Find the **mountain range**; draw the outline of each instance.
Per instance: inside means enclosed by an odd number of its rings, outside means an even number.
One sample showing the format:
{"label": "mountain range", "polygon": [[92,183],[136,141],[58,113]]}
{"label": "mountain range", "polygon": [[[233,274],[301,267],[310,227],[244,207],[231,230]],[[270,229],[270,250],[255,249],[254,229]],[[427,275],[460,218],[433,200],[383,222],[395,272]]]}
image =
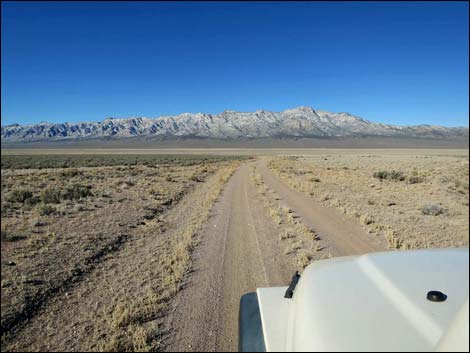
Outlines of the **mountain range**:
{"label": "mountain range", "polygon": [[139,117],[119,118],[109,117],[100,122],[66,123],[51,123],[43,122],[35,124],[23,125],[16,124],[1,126],[1,134],[2,142],[26,142],[95,139],[116,139],[134,137],[194,138],[225,139],[289,138],[330,137],[359,137],[363,136],[450,139],[457,137],[468,137],[469,133],[468,127],[449,127],[426,125],[401,126],[372,122],[348,113],[333,113],[302,106],[280,112],[275,112],[260,110],[253,112],[240,112],[228,110],[218,114],[188,113],[172,116],[163,116],[155,118]]}

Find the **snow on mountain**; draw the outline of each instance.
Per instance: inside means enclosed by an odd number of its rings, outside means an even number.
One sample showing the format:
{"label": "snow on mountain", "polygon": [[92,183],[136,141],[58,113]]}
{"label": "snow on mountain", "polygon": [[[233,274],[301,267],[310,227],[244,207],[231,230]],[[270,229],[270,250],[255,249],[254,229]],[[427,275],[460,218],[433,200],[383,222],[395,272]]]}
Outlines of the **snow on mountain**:
{"label": "snow on mountain", "polygon": [[100,122],[66,123],[52,123],[42,122],[37,124],[23,125],[14,124],[1,127],[1,134],[2,142],[18,142],[69,139],[102,138],[106,137],[119,138],[137,136],[194,137],[216,138],[220,139],[227,138],[234,139],[243,138],[284,137],[327,137],[350,136],[380,136],[403,137],[449,138],[460,136],[468,136],[468,127],[451,128],[447,127],[426,125],[410,126],[402,126],[374,123],[348,113],[333,113],[302,106],[280,112],[274,112],[259,110],[252,112],[239,112],[227,110],[219,114],[185,113],[174,116],[165,116],[154,118],[140,117],[118,118],[109,117]]}

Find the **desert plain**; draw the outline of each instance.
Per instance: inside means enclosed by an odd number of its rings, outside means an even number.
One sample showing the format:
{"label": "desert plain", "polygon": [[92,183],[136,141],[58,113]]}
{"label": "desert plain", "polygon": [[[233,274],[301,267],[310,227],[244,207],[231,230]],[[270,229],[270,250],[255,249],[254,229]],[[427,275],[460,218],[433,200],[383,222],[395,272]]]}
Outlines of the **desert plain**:
{"label": "desert plain", "polygon": [[242,294],[266,286],[287,285],[294,271],[301,271],[312,261],[378,251],[404,251],[411,249],[469,247],[469,151],[465,149],[213,149],[70,149],[2,150],[1,179],[1,316],[3,351],[61,350],[70,351],[225,351],[237,349],[238,302]]}

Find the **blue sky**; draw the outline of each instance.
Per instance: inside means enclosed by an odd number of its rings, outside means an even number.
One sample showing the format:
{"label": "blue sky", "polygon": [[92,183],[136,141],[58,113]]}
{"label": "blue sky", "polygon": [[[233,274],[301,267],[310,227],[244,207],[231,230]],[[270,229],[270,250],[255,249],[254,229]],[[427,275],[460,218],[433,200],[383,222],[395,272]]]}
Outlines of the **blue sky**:
{"label": "blue sky", "polygon": [[97,121],[109,116],[155,116],[188,112],[217,113],[226,109],[245,111],[260,109],[279,111],[301,105],[337,112],[346,111],[373,121],[400,124],[435,124],[451,126],[468,126],[469,110],[469,23],[467,2],[326,3],[318,2],[220,2],[201,3],[129,2],[2,2],[1,124],[13,123]]}

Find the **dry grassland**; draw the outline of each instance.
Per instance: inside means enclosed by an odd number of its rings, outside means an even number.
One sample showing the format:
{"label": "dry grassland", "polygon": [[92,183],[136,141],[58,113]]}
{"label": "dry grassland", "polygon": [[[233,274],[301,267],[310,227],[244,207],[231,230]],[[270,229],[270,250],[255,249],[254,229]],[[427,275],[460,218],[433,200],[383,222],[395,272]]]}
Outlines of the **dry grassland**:
{"label": "dry grassland", "polygon": [[[171,334],[165,319],[177,294],[188,285],[193,263],[193,253],[200,239],[200,230],[207,225],[211,210],[226,183],[240,164],[240,157],[231,157],[202,155],[100,154],[86,155],[69,153],[49,156],[2,154],[1,187],[1,310],[2,350],[155,351],[165,349],[165,337]],[[447,151],[314,151],[309,154],[292,156],[266,156],[267,166],[289,186],[357,221],[370,235],[367,241],[381,240],[381,248],[402,249],[469,246],[469,152]],[[280,182],[266,169],[265,159],[242,167],[245,174],[236,174],[237,182],[250,182],[248,200],[262,200],[255,209],[264,223],[277,230],[274,241],[283,265],[301,270],[314,260],[331,257],[334,249],[328,242],[328,231],[318,234],[303,221],[314,227],[307,216],[311,199],[297,193],[304,201],[301,207],[286,196],[293,191]],[[227,220],[234,207],[229,198],[224,209]],[[226,234],[237,234],[238,224],[233,224]],[[344,227],[347,239],[352,228]],[[236,207],[244,207],[244,202],[236,201]]]}
{"label": "dry grassland", "polygon": [[400,154],[368,154],[344,155],[327,153],[316,156],[277,157],[270,160],[268,166],[292,187],[331,207],[337,208],[349,217],[357,219],[369,233],[386,238],[390,248],[399,249],[469,246],[469,167],[468,152],[453,155],[436,153],[413,155],[412,151],[408,155]]}
{"label": "dry grassland", "polygon": [[[34,321],[27,323],[39,313],[48,318],[47,307],[51,306],[51,318],[56,297],[67,297],[73,289],[80,296],[91,295],[92,304],[83,302],[83,309],[96,303],[93,327],[88,327],[90,339],[77,348],[92,350],[156,350],[159,345],[158,325],[151,324],[165,308],[169,299],[179,290],[184,277],[190,268],[190,258],[197,230],[205,220],[213,202],[238,163],[232,158],[192,157],[180,163],[157,158],[148,163],[138,161],[115,163],[99,161],[98,166],[63,168],[55,168],[57,160],[45,158],[45,163],[25,169],[17,169],[11,161],[7,170],[2,167],[1,194],[1,249],[2,253],[1,300],[2,349],[49,349],[40,331],[58,323],[44,321],[40,327],[34,328]],[[187,194],[193,194],[204,188],[204,192],[192,204],[192,208],[173,231],[171,239],[156,240],[168,231],[169,225],[165,218],[166,213],[177,205]],[[135,264],[117,263],[116,259],[131,254],[135,257],[151,255],[154,262],[146,265],[153,268],[146,273],[135,272]],[[29,346],[27,340],[15,340],[15,335],[25,327],[31,326],[39,337],[28,338],[43,345]],[[95,294],[79,288],[98,279]],[[149,244],[155,244],[155,254],[145,254]],[[119,279],[120,274],[129,283],[115,282],[113,276]],[[78,314],[75,322],[65,322],[64,325],[78,323],[80,318]],[[88,165],[93,165],[93,157],[87,156]],[[112,271],[113,266],[121,268],[118,272]],[[95,274],[104,271],[100,279]],[[133,271],[126,273],[126,265]],[[23,158],[20,165],[25,168]]]}

